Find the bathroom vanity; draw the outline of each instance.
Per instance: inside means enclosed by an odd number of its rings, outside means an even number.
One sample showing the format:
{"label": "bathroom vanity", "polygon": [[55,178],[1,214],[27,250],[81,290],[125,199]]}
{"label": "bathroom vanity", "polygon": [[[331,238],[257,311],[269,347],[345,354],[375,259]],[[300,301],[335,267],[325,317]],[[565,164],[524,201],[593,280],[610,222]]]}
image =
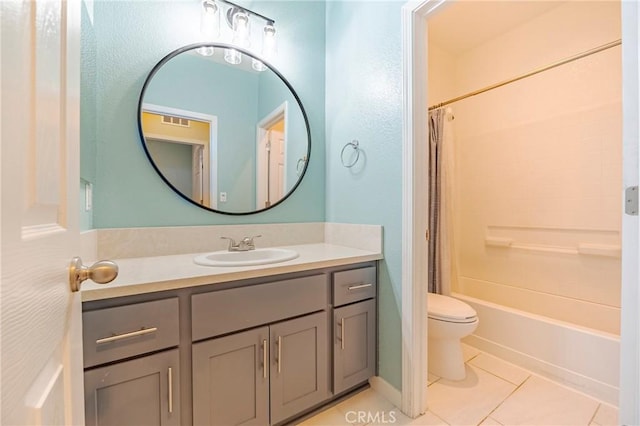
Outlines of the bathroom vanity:
{"label": "bathroom vanity", "polygon": [[259,267],[223,269],[193,266],[202,276],[151,284],[129,282],[111,289],[90,286],[83,296],[83,321],[86,424],[159,425],[221,425],[244,424],[267,425],[283,424],[364,384],[376,373],[376,304],[377,266],[373,256],[356,256],[331,262],[311,260],[304,251],[300,259],[263,270]]}

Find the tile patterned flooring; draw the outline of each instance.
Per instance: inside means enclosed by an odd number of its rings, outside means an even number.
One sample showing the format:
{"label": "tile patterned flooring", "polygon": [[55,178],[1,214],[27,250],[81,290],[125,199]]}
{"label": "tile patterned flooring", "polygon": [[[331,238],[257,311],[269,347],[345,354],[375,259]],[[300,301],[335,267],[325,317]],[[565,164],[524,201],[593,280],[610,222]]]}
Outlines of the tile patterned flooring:
{"label": "tile patterned flooring", "polygon": [[430,425],[450,425],[455,426],[478,425],[586,426],[609,426],[618,424],[618,410],[614,407],[532,373],[519,367],[463,344],[467,373],[466,380],[455,382],[430,375],[428,396],[429,402],[429,411],[417,419],[411,419],[403,415],[398,409],[372,389],[368,389],[302,422],[299,426]]}

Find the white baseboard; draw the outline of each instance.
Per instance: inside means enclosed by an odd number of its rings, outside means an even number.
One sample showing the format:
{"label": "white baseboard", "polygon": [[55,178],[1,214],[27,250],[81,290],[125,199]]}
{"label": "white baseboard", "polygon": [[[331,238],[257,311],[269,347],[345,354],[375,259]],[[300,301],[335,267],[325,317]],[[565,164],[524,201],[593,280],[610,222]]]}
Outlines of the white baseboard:
{"label": "white baseboard", "polygon": [[382,396],[390,402],[397,407],[401,407],[402,403],[402,396],[400,391],[379,376],[374,376],[369,379],[369,383],[372,389]]}

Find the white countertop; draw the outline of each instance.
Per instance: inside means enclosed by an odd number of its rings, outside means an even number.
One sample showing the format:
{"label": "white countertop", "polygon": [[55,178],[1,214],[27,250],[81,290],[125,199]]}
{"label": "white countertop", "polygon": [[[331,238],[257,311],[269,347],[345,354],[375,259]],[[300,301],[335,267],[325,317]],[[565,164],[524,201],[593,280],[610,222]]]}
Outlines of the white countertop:
{"label": "white countertop", "polygon": [[193,259],[202,253],[195,253],[152,257],[113,259],[119,265],[119,275],[112,283],[100,285],[88,280],[83,283],[81,291],[83,302],[168,290],[261,277],[328,267],[378,260],[383,258],[382,253],[323,243],[311,244],[286,246],[280,247],[297,251],[299,255],[296,259],[278,263],[263,265],[235,267],[221,267],[201,266],[194,263]]}

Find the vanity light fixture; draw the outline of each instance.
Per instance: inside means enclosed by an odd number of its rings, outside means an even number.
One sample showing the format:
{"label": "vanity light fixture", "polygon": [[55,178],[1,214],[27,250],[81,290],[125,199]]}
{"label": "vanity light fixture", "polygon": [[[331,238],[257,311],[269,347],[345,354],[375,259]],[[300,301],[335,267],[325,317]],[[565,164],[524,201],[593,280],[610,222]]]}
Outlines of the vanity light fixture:
{"label": "vanity light fixture", "polygon": [[[252,18],[259,19],[266,23],[263,29],[261,50],[257,45],[252,50],[266,60],[272,59],[276,53],[276,36],[275,21],[267,17],[226,0],[203,0],[201,12],[201,33],[206,41],[214,41],[221,37],[220,16],[226,6],[225,18],[227,23],[232,31],[231,44],[246,49],[251,48],[251,34],[250,30]],[[224,61],[233,64],[239,64],[242,60],[242,55],[237,49],[229,48],[224,51]],[[252,59],[252,67],[257,71],[263,71],[267,69],[263,62],[257,59]],[[203,56],[211,56],[213,52],[213,47],[201,47],[196,51]]]}

